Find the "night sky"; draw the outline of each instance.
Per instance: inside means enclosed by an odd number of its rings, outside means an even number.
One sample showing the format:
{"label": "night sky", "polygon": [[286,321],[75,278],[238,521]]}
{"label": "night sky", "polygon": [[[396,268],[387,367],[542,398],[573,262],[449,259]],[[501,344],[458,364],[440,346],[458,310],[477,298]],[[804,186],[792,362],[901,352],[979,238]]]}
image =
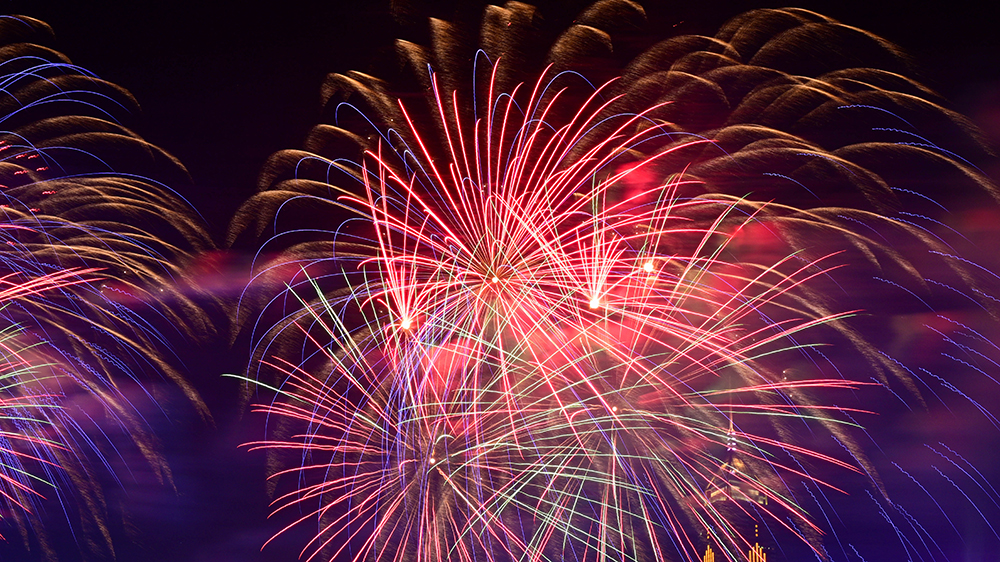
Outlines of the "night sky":
{"label": "night sky", "polygon": [[[29,15],[50,23],[57,35],[57,49],[99,76],[130,90],[145,111],[133,125],[143,137],[175,155],[187,166],[199,188],[191,201],[217,225],[223,224],[233,210],[255,187],[257,173],[268,155],[280,149],[298,147],[319,116],[319,88],[325,74],[350,70],[377,71],[391,53],[393,38],[401,37],[422,43],[426,36],[426,14],[452,20],[456,12],[474,19],[480,8],[457,9],[449,2],[395,2],[409,6],[403,22],[394,17],[391,1],[283,2],[253,11],[238,3],[162,2],[4,2],[6,12]],[[878,34],[904,48],[924,71],[920,79],[952,101],[958,111],[974,117],[983,126],[1000,132],[1000,118],[993,113],[991,126],[988,104],[997,105],[1000,41],[992,19],[976,1],[937,2],[927,7],[904,1],[812,1],[795,4]],[[745,10],[786,4],[711,0],[694,2],[646,2],[649,42],[677,33],[712,33],[727,19]],[[584,2],[576,0],[550,0],[537,4],[555,29],[570,21]]]}
{"label": "night sky", "polygon": [[[228,219],[241,202],[256,190],[256,176],[268,155],[280,149],[297,148],[320,116],[320,85],[325,74],[356,69],[377,71],[389,56],[395,36],[424,42],[426,14],[450,19],[456,11],[449,2],[412,2],[403,21],[393,18],[391,2],[380,0],[269,3],[252,10],[246,2],[20,1],[0,0],[0,10],[39,18],[53,27],[57,38],[55,48],[81,66],[130,91],[144,110],[129,125],[147,140],[176,156],[191,171],[193,186],[183,193],[206,218],[221,244]],[[220,381],[220,373],[240,371],[242,358],[204,355],[190,374],[217,416],[215,429],[179,420],[164,430],[164,443],[173,466],[178,494],[130,491],[133,542],[116,544],[122,561],[295,561],[303,535],[292,533],[261,552],[260,545],[278,528],[267,520],[264,455],[238,449],[237,444],[261,437],[261,420],[241,415],[235,400],[234,383]],[[1000,140],[1000,37],[993,14],[975,0],[936,3],[927,7],[899,0],[806,1],[797,4],[875,33],[898,44],[915,58],[923,82],[942,93],[958,111],[970,116],[992,137]],[[649,40],[685,33],[712,33],[728,18],[748,9],[784,5],[727,0],[697,0],[691,3],[643,1],[650,17]],[[551,0],[540,3],[541,11],[556,27],[569,21],[582,2]],[[968,545],[969,560],[1000,560],[999,540]],[[986,531],[972,522],[973,536]],[[463,14],[480,10],[465,8]]]}

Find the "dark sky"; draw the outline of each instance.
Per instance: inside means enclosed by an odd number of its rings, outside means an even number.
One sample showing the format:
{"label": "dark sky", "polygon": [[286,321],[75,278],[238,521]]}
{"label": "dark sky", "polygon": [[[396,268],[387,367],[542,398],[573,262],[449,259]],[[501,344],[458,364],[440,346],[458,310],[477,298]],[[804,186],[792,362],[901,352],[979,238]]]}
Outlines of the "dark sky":
{"label": "dark sky", "polygon": [[[197,188],[187,195],[210,220],[217,236],[236,205],[255,189],[256,175],[267,156],[278,149],[298,147],[319,115],[319,88],[325,73],[369,68],[399,35],[420,40],[424,26],[421,11],[448,18],[452,10],[440,2],[430,7],[416,5],[409,23],[392,20],[389,0],[329,0],[322,2],[275,1],[251,10],[249,2],[0,0],[0,10],[32,16],[51,24],[57,36],[56,48],[81,66],[131,91],[144,110],[133,126],[146,139],[177,156],[190,170]],[[180,492],[178,499],[149,499],[149,513],[138,518],[136,526],[161,529],[159,536],[121,552],[119,560],[295,560],[294,538],[259,555],[257,548],[274,528],[264,521],[261,456],[253,457],[235,449],[236,443],[253,437],[254,426],[238,431],[224,426],[217,438],[190,440],[175,471]],[[1000,37],[991,14],[976,0],[939,1],[927,8],[904,0],[852,0],[841,2],[811,0],[797,4],[883,36],[909,51],[923,70],[922,80],[945,95],[959,111],[970,115],[994,137],[1000,136]],[[729,0],[696,0],[687,2],[645,2],[650,18],[650,37],[666,37],[670,33],[712,33],[725,20],[749,8],[783,5]],[[542,8],[553,20],[568,21],[579,2],[550,0]],[[190,429],[182,424],[172,429],[179,435]],[[168,435],[168,444],[185,438]]]}
{"label": "dark sky", "polygon": [[[393,21],[390,0],[303,2],[290,1],[261,4],[254,10],[239,2],[50,1],[0,2],[7,12],[28,14],[50,23],[58,38],[58,48],[74,62],[131,91],[145,111],[137,126],[141,135],[177,156],[191,171],[199,188],[193,202],[218,225],[238,202],[254,189],[256,175],[267,155],[282,148],[297,148],[319,114],[319,87],[325,73],[369,69],[380,53],[390,50],[393,37],[402,36],[419,41],[426,27],[422,13],[451,19],[456,2],[410,2],[408,22]],[[926,73],[920,78],[952,100],[965,114],[983,111],[982,100],[998,97],[1000,38],[982,4],[973,0],[935,3],[927,7],[901,0],[860,1],[811,0],[797,4],[881,35],[908,50]],[[650,39],[665,37],[670,33],[711,33],[729,17],[754,7],[781,7],[782,3],[723,0],[700,0],[693,2],[644,2],[650,17]],[[583,1],[550,0],[539,3],[546,18],[557,23],[568,21]]]}

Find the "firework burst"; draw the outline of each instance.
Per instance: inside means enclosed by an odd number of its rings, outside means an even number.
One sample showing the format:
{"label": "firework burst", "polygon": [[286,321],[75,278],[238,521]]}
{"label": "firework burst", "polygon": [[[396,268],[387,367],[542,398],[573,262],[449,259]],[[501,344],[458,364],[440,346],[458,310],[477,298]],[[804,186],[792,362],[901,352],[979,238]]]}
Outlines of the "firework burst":
{"label": "firework burst", "polygon": [[[531,8],[520,4],[487,8],[469,96],[455,63],[463,49],[447,23],[434,22],[435,51],[400,44],[425,89],[427,104],[396,101],[385,82],[357,73],[329,78],[326,93],[338,124],[317,126],[304,151],[278,153],[264,175],[265,189],[236,216],[232,240],[262,246],[253,288],[284,285],[265,300],[249,289],[245,311],[257,309],[251,379],[278,392],[277,401],[259,407],[287,437],[253,444],[300,460],[274,476],[295,475],[290,489],[277,498],[277,512],[305,511],[292,525],[315,520],[319,530],[301,553],[308,559],[384,560],[510,560],[699,559],[707,546],[726,559],[752,559],[759,545],[746,527],[766,526],[770,535],[791,537],[821,559],[832,558],[826,537],[836,536],[831,495],[866,489],[907,552],[933,556],[941,547],[888,493],[857,429],[886,391],[907,404],[923,396],[912,368],[881,349],[864,324],[877,312],[909,312],[911,304],[871,303],[872,287],[905,293],[923,303],[948,303],[958,292],[987,310],[989,279],[957,254],[946,225],[927,209],[939,204],[927,174],[963,182],[988,200],[992,188],[974,166],[914,132],[917,122],[960,133],[962,147],[980,150],[961,118],[926,100],[930,92],[890,70],[843,68],[844,60],[783,60],[794,44],[858,37],[880,60],[899,63],[897,50],[877,38],[807,11],[758,11],[730,21],[714,38],[678,37],[648,49],[614,80],[594,88],[573,69],[574,60],[611,40],[598,23],[635,5],[607,1],[591,8],[554,45],[545,68],[523,71],[516,38],[531,20]],[[868,113],[909,125],[871,127],[857,140],[858,114]],[[914,164],[902,174],[881,165],[883,157]],[[358,160],[336,156],[351,145],[363,149]],[[342,189],[334,177],[359,187]]]}
{"label": "firework burst", "polygon": [[[16,526],[26,548],[51,559],[80,552],[113,556],[114,510],[103,494],[107,486],[127,486],[128,477],[169,486],[172,475],[160,453],[154,428],[171,403],[181,404],[178,410],[207,419],[207,409],[180,373],[175,344],[213,338],[215,333],[203,310],[213,302],[199,295],[183,271],[195,252],[212,248],[200,218],[167,184],[187,181],[185,169],[175,160],[118,122],[139,109],[128,92],[96,77],[44,45],[52,41],[51,28],[29,17],[0,17],[0,77],[5,95],[0,102],[0,270],[4,348],[2,495],[7,502],[3,517]],[[66,533],[74,541],[48,539]]]}

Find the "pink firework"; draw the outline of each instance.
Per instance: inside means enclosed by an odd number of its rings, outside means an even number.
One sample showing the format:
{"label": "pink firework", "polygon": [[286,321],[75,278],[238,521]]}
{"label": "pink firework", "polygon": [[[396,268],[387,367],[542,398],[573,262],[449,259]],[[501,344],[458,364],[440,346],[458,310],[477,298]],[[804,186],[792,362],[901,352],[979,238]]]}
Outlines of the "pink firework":
{"label": "pink firework", "polygon": [[[22,335],[26,327],[5,322],[0,331],[0,410],[0,453],[3,459],[0,463],[0,501],[3,505],[4,516],[19,520],[31,515],[38,503],[55,484],[48,474],[61,468],[58,461],[71,446],[72,432],[60,425],[59,393],[51,390],[44,374],[45,367],[33,360],[37,353]],[[36,278],[13,272],[0,277],[0,309],[21,306],[26,301],[46,293],[93,281],[96,270],[65,269]]]}
{"label": "pink firework", "polygon": [[[330,368],[322,377],[286,361],[271,364],[287,378],[280,392],[286,399],[261,410],[309,424],[301,440],[267,441],[255,446],[294,449],[322,458],[293,469],[309,484],[278,499],[279,509],[319,502],[303,519],[319,518],[320,531],[304,552],[309,558],[510,560],[696,557],[704,534],[734,558],[750,544],[716,502],[737,489],[762,500],[756,511],[806,542],[819,531],[795,503],[784,482],[802,478],[821,483],[801,468],[804,458],[863,473],[859,465],[775,438],[772,430],[736,421],[762,415],[768,426],[794,417],[841,435],[842,409],[801,401],[809,389],[856,389],[860,383],[831,378],[786,381],[766,357],[779,352],[809,354],[813,329],[834,327],[850,313],[827,313],[803,300],[803,288],[830,271],[825,260],[800,260],[794,254],[766,264],[731,261],[735,244],[756,226],[768,227],[769,206],[720,196],[682,197],[688,186],[683,170],[657,184],[628,181],[661,159],[708,141],[692,138],[658,149],[665,134],[646,114],[609,115],[603,87],[593,92],[565,124],[553,125],[549,113],[564,103],[555,78],[509,93],[487,92],[489,112],[473,124],[451,117],[435,86],[440,126],[449,142],[446,159],[435,158],[414,123],[407,118],[409,147],[369,152],[358,173],[365,196],[341,198],[374,234],[357,259],[344,296],[320,297],[296,322],[309,336],[308,343]],[[739,444],[741,473],[723,459],[728,442]],[[364,318],[362,325],[348,328],[338,317]]]}
{"label": "pink firework", "polygon": [[[909,552],[942,550],[883,484],[861,426],[888,396],[907,406],[923,397],[917,370],[878,347],[910,304],[898,305],[897,291],[927,306],[948,304],[948,290],[986,306],[988,283],[960,258],[933,212],[933,186],[907,175],[929,162],[990,196],[991,188],[977,169],[934,144],[864,139],[849,145],[833,121],[854,127],[859,114],[961,126],[961,119],[911,92],[926,93],[919,85],[877,69],[835,68],[816,78],[785,74],[783,56],[815,36],[848,37],[890,50],[875,37],[800,9],[753,12],[729,22],[714,39],[679,37],[644,51],[617,79],[595,88],[571,69],[573,56],[606,39],[594,22],[620,3],[600,2],[557,41],[536,81],[523,82],[515,34],[531,22],[530,8],[519,4],[485,10],[482,52],[464,58],[448,24],[434,22],[435,49],[400,45],[411,67],[423,70],[424,95],[400,101],[383,81],[358,73],[330,77],[325,92],[338,125],[318,125],[304,150],[275,154],[262,181],[269,187],[240,210],[232,239],[263,238],[253,289],[280,286],[269,302],[249,304],[262,293],[246,292],[256,347],[249,379],[278,393],[276,401],[260,405],[275,436],[251,446],[270,450],[285,469],[276,472],[276,514],[301,513],[284,530],[312,521],[317,531],[300,554],[309,560],[694,560],[709,557],[759,560],[764,533],[807,556],[829,559],[828,545],[854,549],[836,535],[838,497],[869,498]],[[466,95],[455,60],[475,60],[472,92]],[[883,156],[916,163],[904,173],[884,167]],[[876,127],[865,135],[911,135],[900,128]],[[341,157],[345,145],[363,152],[357,161]]]}

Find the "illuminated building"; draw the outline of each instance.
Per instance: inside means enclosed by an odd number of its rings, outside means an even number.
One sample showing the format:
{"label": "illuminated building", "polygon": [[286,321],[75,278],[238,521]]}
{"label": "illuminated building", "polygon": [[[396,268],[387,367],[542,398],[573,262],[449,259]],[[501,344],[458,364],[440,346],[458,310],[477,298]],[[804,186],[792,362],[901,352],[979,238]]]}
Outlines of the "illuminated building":
{"label": "illuminated building", "polygon": [[[738,552],[746,548],[746,561],[751,562],[767,562],[767,550],[760,542],[759,525],[750,514],[755,511],[751,506],[758,505],[767,505],[767,499],[758,489],[747,483],[754,480],[749,470],[739,456],[732,419],[730,414],[730,426],[727,433],[727,445],[725,459],[716,476],[710,483],[708,496],[711,503],[716,504],[718,511],[724,515],[741,539],[736,544],[727,546],[734,552]],[[706,547],[702,562],[715,562],[716,554],[712,544],[720,538],[706,535]],[[749,525],[753,525],[753,537],[749,536]]]}

